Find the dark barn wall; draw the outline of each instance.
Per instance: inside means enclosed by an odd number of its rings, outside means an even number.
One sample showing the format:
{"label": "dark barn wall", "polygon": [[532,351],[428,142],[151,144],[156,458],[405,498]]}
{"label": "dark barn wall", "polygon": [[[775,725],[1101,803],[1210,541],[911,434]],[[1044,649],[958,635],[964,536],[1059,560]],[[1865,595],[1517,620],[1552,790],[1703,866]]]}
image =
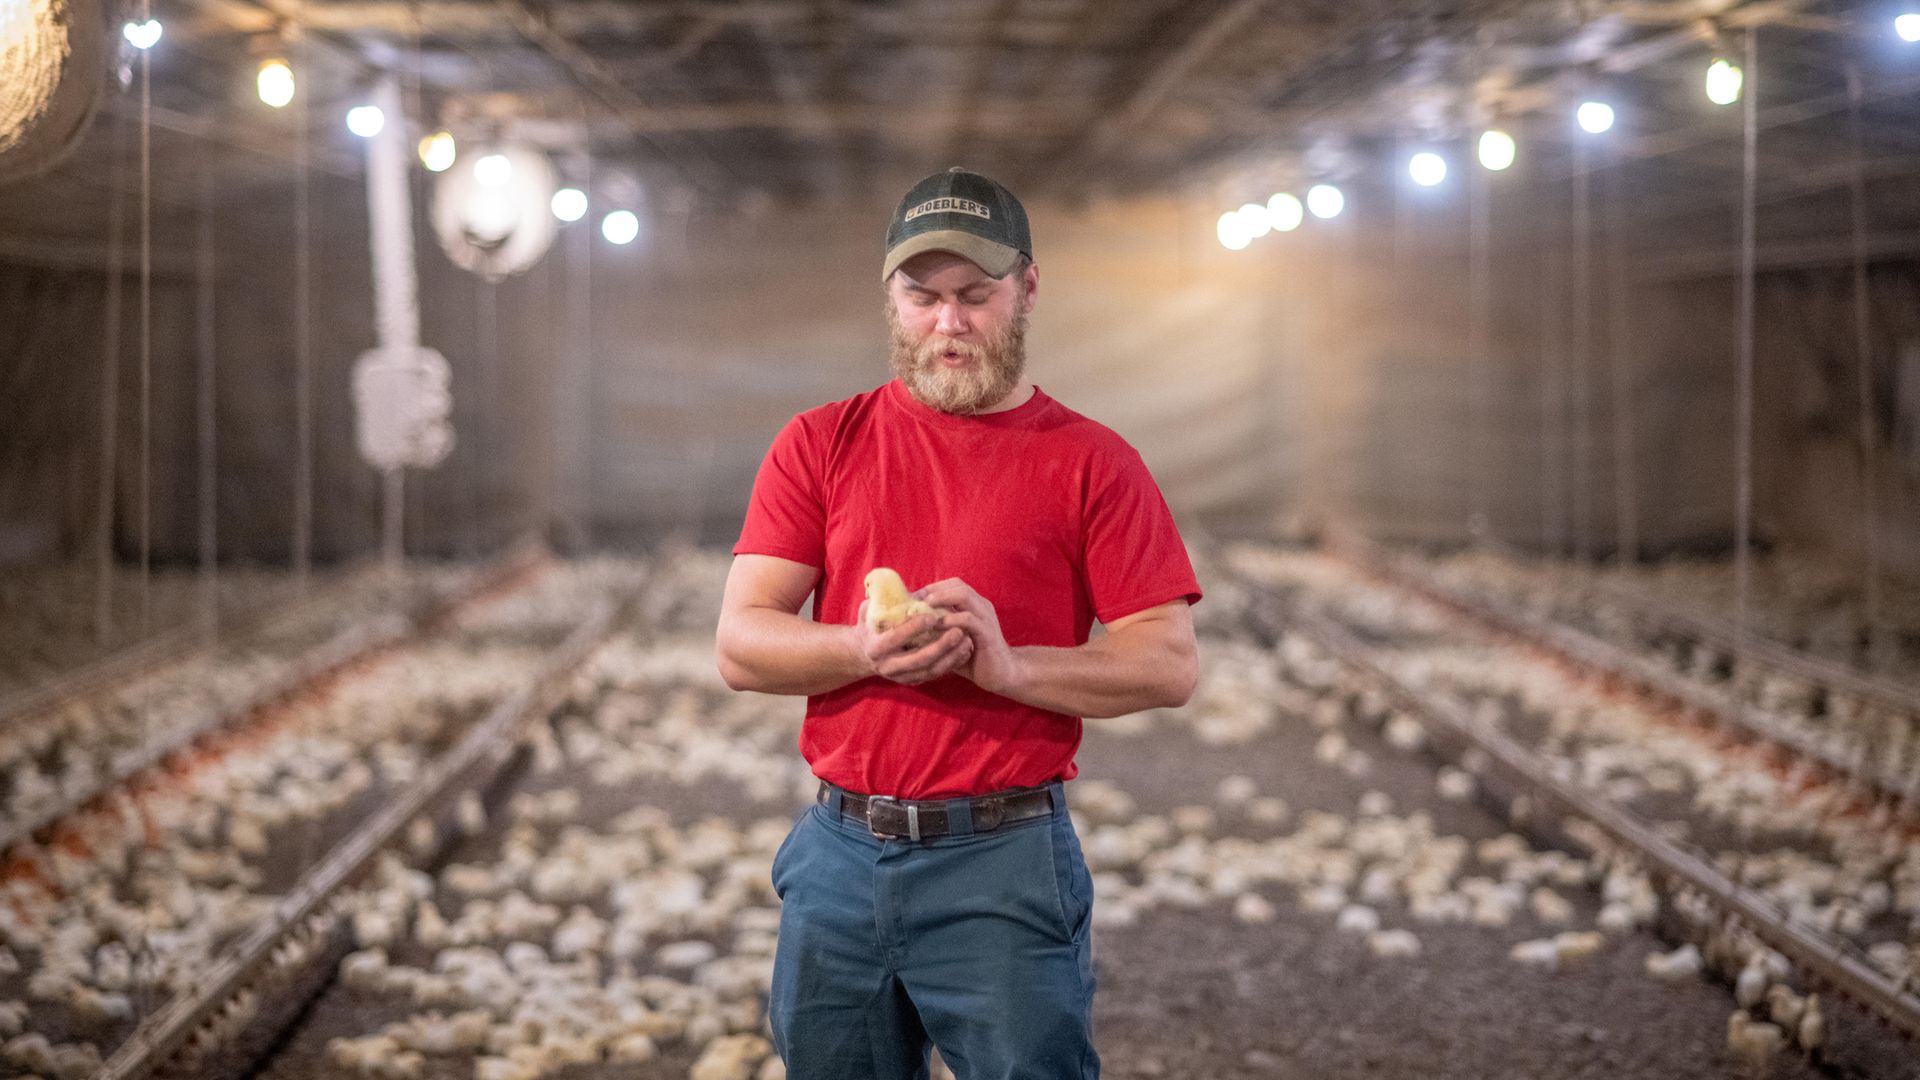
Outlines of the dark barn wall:
{"label": "dark barn wall", "polygon": [[[1228,253],[1213,238],[1215,207],[1168,198],[1071,206],[1033,204],[1042,289],[1029,340],[1031,376],[1052,395],[1117,429],[1143,451],[1177,513],[1226,526],[1261,526],[1286,513],[1340,516],[1393,537],[1442,542],[1466,538],[1474,479],[1485,485],[1490,528],[1518,544],[1568,547],[1581,520],[1597,552],[1616,536],[1611,329],[1604,275],[1595,272],[1584,471],[1578,471],[1565,249],[1495,234],[1493,313],[1480,437],[1467,356],[1465,226],[1457,207],[1356,208],[1352,217]],[[487,550],[538,521],[557,518],[613,543],[681,529],[718,544],[732,539],[761,453],[791,413],[875,386],[887,377],[877,264],[886,204],[803,211],[746,207],[647,212],[641,242],[616,250],[572,227],[531,273],[494,286],[454,269],[420,230],[423,335],[454,367],[456,451],[439,469],[412,477],[407,498],[410,549],[451,555]],[[86,548],[96,498],[102,273],[1,265],[0,521],[13,554]],[[1626,310],[1636,504],[1647,549],[1727,542],[1733,517],[1734,287],[1725,276],[1633,283]],[[293,513],[295,435],[291,202],[284,194],[223,204],[217,234],[219,532],[226,554],[265,561],[285,558]],[[1831,397],[1833,355],[1851,349],[1832,286],[1772,272],[1762,278],[1755,516],[1762,536],[1860,548],[1850,431],[1806,415],[1807,377]],[[378,546],[379,482],[354,451],[348,372],[372,339],[364,196],[355,182],[328,179],[314,186],[312,259],[316,557],[364,556]],[[160,557],[190,559],[195,549],[194,335],[190,232],[174,232],[154,291],[153,530]],[[123,307],[116,533],[123,553],[137,544],[137,310],[129,282]],[[1876,334],[1888,375],[1900,342],[1914,340],[1912,263],[1876,269]],[[1918,571],[1912,473],[1883,455],[1883,535],[1890,563]],[[582,365],[580,311],[591,306],[591,360]]]}

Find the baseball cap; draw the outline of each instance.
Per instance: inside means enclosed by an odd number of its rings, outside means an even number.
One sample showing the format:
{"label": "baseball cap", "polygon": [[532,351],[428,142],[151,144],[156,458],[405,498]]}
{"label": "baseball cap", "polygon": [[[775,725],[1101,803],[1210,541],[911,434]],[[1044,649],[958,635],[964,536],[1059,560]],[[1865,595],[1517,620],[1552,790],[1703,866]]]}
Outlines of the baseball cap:
{"label": "baseball cap", "polygon": [[926,251],[947,251],[967,258],[992,277],[1002,278],[1013,269],[1021,255],[1031,258],[1032,245],[1027,217],[1022,205],[1009,190],[989,177],[957,166],[922,179],[908,191],[893,214],[888,227],[882,277],[885,281],[902,262]]}

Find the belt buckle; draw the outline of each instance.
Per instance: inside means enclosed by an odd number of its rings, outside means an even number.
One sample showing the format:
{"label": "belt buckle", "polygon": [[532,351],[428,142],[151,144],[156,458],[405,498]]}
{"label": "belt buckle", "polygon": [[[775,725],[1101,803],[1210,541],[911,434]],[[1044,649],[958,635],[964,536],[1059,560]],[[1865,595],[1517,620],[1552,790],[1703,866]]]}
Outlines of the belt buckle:
{"label": "belt buckle", "polygon": [[[898,834],[881,833],[873,826],[873,810],[877,803],[891,803],[897,806],[903,805],[898,798],[893,796],[873,795],[868,797],[868,807],[867,822],[870,833],[878,839],[898,838]],[[908,801],[904,806],[907,814],[909,831],[907,836],[916,843],[921,839],[918,818],[918,805]]]}

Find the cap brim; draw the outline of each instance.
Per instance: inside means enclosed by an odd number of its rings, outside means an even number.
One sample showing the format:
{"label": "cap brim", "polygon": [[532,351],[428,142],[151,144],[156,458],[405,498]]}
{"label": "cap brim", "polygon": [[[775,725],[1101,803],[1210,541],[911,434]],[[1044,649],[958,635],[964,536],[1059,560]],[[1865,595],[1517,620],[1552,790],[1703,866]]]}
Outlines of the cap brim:
{"label": "cap brim", "polygon": [[971,232],[950,229],[925,232],[906,239],[887,252],[883,265],[882,281],[886,281],[901,264],[917,255],[931,251],[944,251],[959,255],[973,262],[992,278],[1003,278],[1016,266],[1021,254],[1017,249],[987,239]]}

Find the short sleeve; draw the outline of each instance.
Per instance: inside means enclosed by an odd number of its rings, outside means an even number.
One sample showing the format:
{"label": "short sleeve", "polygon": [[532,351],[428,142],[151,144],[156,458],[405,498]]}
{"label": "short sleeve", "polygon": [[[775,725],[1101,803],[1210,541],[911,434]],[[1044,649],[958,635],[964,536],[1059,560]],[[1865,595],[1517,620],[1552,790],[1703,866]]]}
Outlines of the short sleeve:
{"label": "short sleeve", "polygon": [[1137,451],[1123,443],[1094,463],[1083,527],[1084,572],[1096,617],[1104,624],[1179,598],[1195,604],[1203,597],[1182,538],[1158,486]]}
{"label": "short sleeve", "polygon": [[740,538],[733,548],[733,554],[764,554],[823,568],[825,561],[825,505],[811,428],[797,415],[778,432],[757,473]]}

